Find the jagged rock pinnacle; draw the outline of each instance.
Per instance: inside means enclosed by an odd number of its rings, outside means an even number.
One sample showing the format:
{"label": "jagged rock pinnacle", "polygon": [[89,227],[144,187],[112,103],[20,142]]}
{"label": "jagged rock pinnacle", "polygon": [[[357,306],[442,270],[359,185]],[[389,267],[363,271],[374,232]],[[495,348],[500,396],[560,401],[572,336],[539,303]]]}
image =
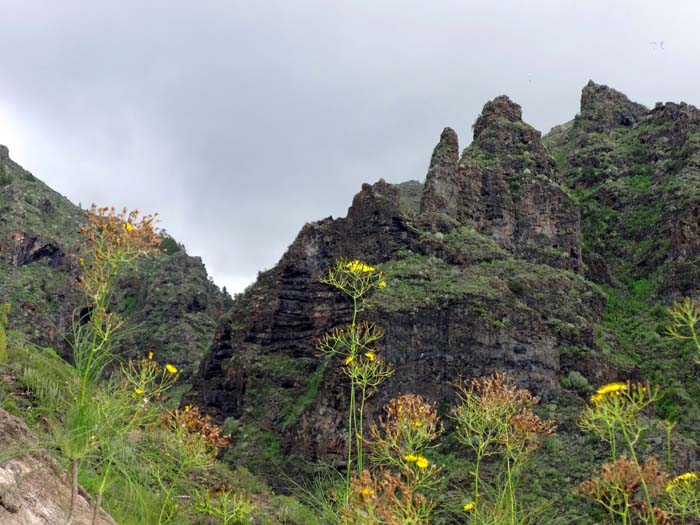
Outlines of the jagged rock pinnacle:
{"label": "jagged rock pinnacle", "polygon": [[449,128],[445,129],[433,153],[421,203],[421,214],[435,225],[443,223],[445,215],[457,224],[467,224],[479,231],[492,236],[500,246],[520,257],[577,271],[582,267],[580,244],[580,224],[579,211],[560,186],[554,162],[542,143],[540,132],[523,121],[521,107],[506,96],[500,96],[486,103],[474,126],[474,140],[457,161],[457,135]]}
{"label": "jagged rock pinnacle", "polygon": [[456,177],[459,155],[458,136],[452,128],[445,127],[439,141],[434,149],[426,179],[425,187],[421,201],[421,212],[445,211],[449,214],[453,214],[457,205],[456,198],[459,188],[459,182]]}
{"label": "jagged rock pinnacle", "polygon": [[474,138],[476,139],[483,131],[494,123],[502,119],[512,122],[522,122],[522,110],[521,106],[513,102],[508,96],[502,95],[486,103],[483,108],[480,116],[474,125]]}
{"label": "jagged rock pinnacle", "polygon": [[600,132],[621,126],[634,126],[648,110],[643,105],[632,102],[622,93],[605,85],[597,84],[590,80],[582,90],[580,112],[578,118],[578,124],[583,126],[587,132]]}
{"label": "jagged rock pinnacle", "polygon": [[9,160],[9,150],[7,146],[1,145],[0,146],[0,160]]}

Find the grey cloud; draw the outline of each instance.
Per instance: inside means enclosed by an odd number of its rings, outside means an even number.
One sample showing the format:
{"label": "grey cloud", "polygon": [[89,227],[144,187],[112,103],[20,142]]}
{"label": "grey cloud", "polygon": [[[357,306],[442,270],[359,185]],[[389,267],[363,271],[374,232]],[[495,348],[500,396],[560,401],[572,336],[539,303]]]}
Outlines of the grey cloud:
{"label": "grey cloud", "polygon": [[[660,99],[696,102],[700,78],[696,63],[700,45],[695,26],[700,7],[694,0],[665,2],[545,0],[487,2],[453,1],[376,0],[372,2],[289,0],[260,2],[252,1],[180,2],[1,1],[3,65],[0,80],[0,115],[12,115],[16,122],[0,122],[0,142],[21,153],[20,163],[75,201],[119,204],[160,211],[166,228],[204,260],[217,282],[239,288],[258,271],[274,264],[304,222],[344,213],[362,182],[384,178],[393,182],[424,177],[431,150],[445,124],[458,130],[463,147],[470,141],[471,125],[485,101],[504,92],[523,106],[525,119],[543,131],[572,117],[577,109],[580,90],[589,78],[614,86],[647,106]],[[665,40],[664,51],[649,42]]]}

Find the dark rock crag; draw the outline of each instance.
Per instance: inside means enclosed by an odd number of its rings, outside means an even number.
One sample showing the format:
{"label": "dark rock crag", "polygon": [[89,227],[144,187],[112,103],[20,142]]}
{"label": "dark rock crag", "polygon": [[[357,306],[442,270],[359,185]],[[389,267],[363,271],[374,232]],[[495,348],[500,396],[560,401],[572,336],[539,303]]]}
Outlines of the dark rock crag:
{"label": "dark rock crag", "polygon": [[485,105],[482,113],[475,123],[473,142],[458,160],[457,134],[449,128],[445,129],[434,152],[426,180],[426,187],[421,205],[422,213],[446,214],[461,224],[473,226],[477,231],[493,237],[497,243],[517,257],[576,271],[582,271],[579,210],[563,188],[553,160],[543,146],[540,132],[523,122],[521,107],[504,96],[500,96]]}
{"label": "dark rock crag", "polygon": [[548,148],[558,160],[559,167],[568,184],[579,197],[584,225],[584,256],[588,263],[587,275],[598,282],[611,283],[610,273],[629,279],[646,279],[654,283],[654,291],[662,296],[699,292],[700,230],[700,110],[686,103],[659,103],[651,110],[631,101],[622,93],[590,81],[582,91],[580,113],[569,123],[552,129],[545,139]]}
{"label": "dark rock crag", "polygon": [[[581,266],[578,210],[560,184],[553,159],[546,153],[538,131],[522,122],[520,107],[504,96],[487,103],[474,128],[474,142],[459,158],[457,134],[447,127],[433,153],[417,215],[414,206],[402,206],[400,189],[383,181],[361,187],[345,217],[306,224],[275,268],[260,275],[258,281],[238,299],[219,327],[214,343],[201,365],[186,402],[197,403],[220,420],[229,419],[242,436],[254,432],[279,445],[287,458],[296,453],[308,459],[343,459],[347,383],[338,362],[321,359],[313,343],[328,330],[349,322],[350,306],[345,298],[318,280],[337,257],[360,258],[381,267],[387,274],[388,287],[373,297],[364,317],[375,321],[387,331],[381,345],[383,355],[396,366],[395,374],[370,402],[368,421],[388,399],[402,392],[417,392],[443,404],[453,402],[452,382],[459,376],[471,377],[502,370],[546,400],[558,396],[560,376],[574,370],[597,382],[611,373],[595,342],[595,332],[605,298],[580,275]],[[246,453],[240,450],[234,461],[245,461]]]}

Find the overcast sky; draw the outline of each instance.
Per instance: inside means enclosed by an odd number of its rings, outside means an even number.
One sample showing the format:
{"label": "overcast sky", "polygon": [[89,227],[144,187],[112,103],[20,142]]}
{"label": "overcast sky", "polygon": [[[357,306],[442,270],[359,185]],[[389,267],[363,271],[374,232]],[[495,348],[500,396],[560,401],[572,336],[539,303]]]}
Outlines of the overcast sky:
{"label": "overcast sky", "polygon": [[299,0],[199,1],[0,0],[0,143],[9,146],[11,157],[76,203],[134,207],[161,214],[161,225],[185,245],[191,254],[201,256],[216,283],[236,293],[255,279],[256,272],[274,265],[305,222],[344,214],[362,183],[384,178],[391,183],[424,178],[431,152],[444,126],[456,128],[463,147],[471,140],[471,127],[485,101],[504,93],[523,106],[525,120],[544,132],[572,118],[578,109],[580,91],[589,78],[610,85],[645,105],[671,100],[700,104],[700,1],[696,0],[421,0],[323,1]]}

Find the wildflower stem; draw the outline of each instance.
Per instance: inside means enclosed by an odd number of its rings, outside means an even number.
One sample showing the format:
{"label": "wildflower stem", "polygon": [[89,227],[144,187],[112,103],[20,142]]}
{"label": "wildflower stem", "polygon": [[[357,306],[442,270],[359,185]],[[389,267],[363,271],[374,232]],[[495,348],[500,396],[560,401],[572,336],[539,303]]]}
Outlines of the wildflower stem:
{"label": "wildflower stem", "polygon": [[637,469],[640,469],[640,481],[644,494],[647,505],[647,509],[648,516],[652,525],[657,524],[653,510],[653,506],[648,486],[642,471],[641,473],[642,468],[638,460],[634,445],[637,440],[632,440],[625,425],[621,423],[622,432],[626,441],[632,458]]}
{"label": "wildflower stem", "polygon": [[77,499],[78,487],[78,476],[80,461],[78,458],[73,458],[71,462],[71,494],[68,515],[66,521],[66,525],[71,525],[73,522],[73,516],[75,508],[75,504]]}
{"label": "wildflower stem", "polygon": [[363,385],[361,392],[361,398],[359,412],[359,418],[358,427],[356,435],[357,444],[358,464],[358,475],[362,473],[363,469],[363,418],[365,402],[367,398],[367,387]]}
{"label": "wildflower stem", "polygon": [[350,494],[350,484],[351,472],[353,437],[353,425],[355,414],[355,388],[354,381],[351,381],[350,392],[350,406],[348,414],[348,447],[347,456],[346,479],[346,488],[347,490],[346,495]]}

